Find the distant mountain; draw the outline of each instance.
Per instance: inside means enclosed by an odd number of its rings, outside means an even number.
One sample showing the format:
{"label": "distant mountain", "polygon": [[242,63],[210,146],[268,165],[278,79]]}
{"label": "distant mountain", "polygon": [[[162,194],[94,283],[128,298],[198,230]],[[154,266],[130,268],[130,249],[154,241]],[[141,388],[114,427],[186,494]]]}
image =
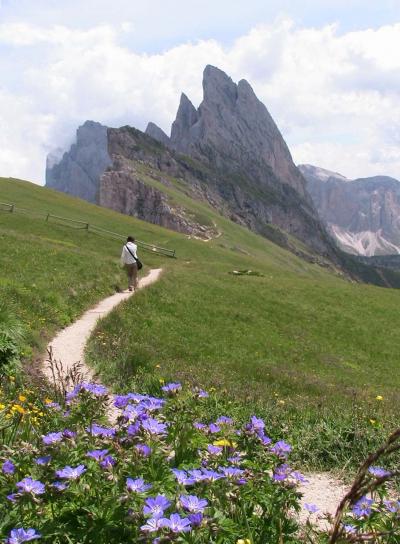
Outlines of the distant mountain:
{"label": "distant mountain", "polygon": [[328,229],[343,250],[357,255],[370,256],[400,254],[400,182],[393,178],[382,176],[349,180],[342,175],[309,165],[300,165],[299,169],[307,181],[307,188],[322,220],[326,223]]}
{"label": "distant mountain", "polygon": [[292,244],[289,234],[299,239],[310,252],[336,259],[336,249],[319,218],[305,187],[305,180],[293,161],[288,148],[266,107],[258,100],[250,85],[243,79],[237,84],[218,68],[206,66],[203,81],[204,99],[197,110],[187,96],[182,94],[176,118],[173,124],[170,137],[154,123],[149,123],[145,134],[132,128],[111,129],[89,120],[78,129],[76,142],[57,163],[52,156],[47,163],[46,185],[134,216],[191,234],[204,231],[204,225],[199,225],[172,202],[167,193],[153,183],[149,183],[149,176],[143,174],[143,168],[151,168],[151,173],[162,185],[166,180],[166,174],[175,176],[191,197],[206,200],[221,213],[234,221],[297,251],[302,245]]}

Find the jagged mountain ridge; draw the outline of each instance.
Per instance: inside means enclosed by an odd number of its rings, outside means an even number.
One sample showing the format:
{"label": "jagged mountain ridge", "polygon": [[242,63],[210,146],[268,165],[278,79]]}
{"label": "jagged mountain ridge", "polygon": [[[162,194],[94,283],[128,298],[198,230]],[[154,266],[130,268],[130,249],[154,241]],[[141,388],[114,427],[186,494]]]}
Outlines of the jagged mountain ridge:
{"label": "jagged mountain ridge", "polygon": [[[58,164],[49,164],[46,173],[46,185],[117,210],[188,233],[198,232],[202,226],[191,223],[183,210],[176,210],[164,195],[159,195],[153,186],[151,191],[137,167],[138,162],[143,162],[150,166],[163,183],[165,172],[184,181],[193,197],[204,199],[229,218],[267,237],[276,236],[276,227],[298,238],[314,252],[335,258],[336,250],[319,219],[305,188],[305,181],[294,164],[286,144],[265,106],[259,101],[248,83],[243,80],[236,85],[222,70],[209,66],[205,68],[203,81],[204,99],[197,111],[186,96],[182,95],[176,119],[173,124],[170,139],[155,123],[149,123],[147,130],[148,141],[144,141],[144,135],[137,130],[111,129],[89,121],[78,129],[76,142]],[[157,152],[150,141],[158,145]]]}
{"label": "jagged mountain ridge", "polygon": [[386,176],[379,176],[350,180],[339,174],[330,172],[310,165],[300,165],[299,167],[307,181],[307,188],[321,217],[341,248],[345,251],[353,254],[367,256],[400,254],[400,181]]}

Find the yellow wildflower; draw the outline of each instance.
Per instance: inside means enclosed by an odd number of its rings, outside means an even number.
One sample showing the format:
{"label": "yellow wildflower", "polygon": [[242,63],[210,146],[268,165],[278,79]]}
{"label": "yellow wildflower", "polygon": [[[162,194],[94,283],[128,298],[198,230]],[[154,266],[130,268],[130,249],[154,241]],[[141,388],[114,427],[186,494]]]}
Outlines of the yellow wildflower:
{"label": "yellow wildflower", "polygon": [[368,420],[370,421],[371,425],[373,425],[377,422],[375,421],[377,420],[373,419]]}
{"label": "yellow wildflower", "polygon": [[214,447],[215,446],[236,447],[234,446],[238,445],[234,442],[227,439],[220,439],[213,442]]}
{"label": "yellow wildflower", "polygon": [[4,410],[6,407],[4,404],[0,403],[0,411]]}
{"label": "yellow wildflower", "polygon": [[27,399],[27,397],[21,394],[20,394],[18,398],[20,402],[25,402]]}
{"label": "yellow wildflower", "polygon": [[279,399],[278,404],[283,405],[285,404],[285,401],[284,400],[280,400]]}
{"label": "yellow wildflower", "polygon": [[13,410],[11,411],[15,411],[21,414],[25,414],[25,409],[21,406],[18,404],[14,404],[11,409]]}
{"label": "yellow wildflower", "polygon": [[159,381],[160,384],[164,384],[165,382],[166,381],[162,378],[160,378]]}
{"label": "yellow wildflower", "polygon": [[381,401],[383,400],[383,396],[379,395],[377,397],[376,395],[376,400]]}
{"label": "yellow wildflower", "polygon": [[236,544],[251,544],[251,543],[250,539],[241,539],[237,540]]}
{"label": "yellow wildflower", "polygon": [[12,382],[15,382],[15,377],[13,376],[9,376],[9,380]]}
{"label": "yellow wildflower", "polygon": [[52,399],[48,398],[45,398],[44,400],[45,404],[51,404],[53,402]]}
{"label": "yellow wildflower", "polygon": [[161,366],[162,365],[159,364],[155,365],[155,368],[161,368]]}

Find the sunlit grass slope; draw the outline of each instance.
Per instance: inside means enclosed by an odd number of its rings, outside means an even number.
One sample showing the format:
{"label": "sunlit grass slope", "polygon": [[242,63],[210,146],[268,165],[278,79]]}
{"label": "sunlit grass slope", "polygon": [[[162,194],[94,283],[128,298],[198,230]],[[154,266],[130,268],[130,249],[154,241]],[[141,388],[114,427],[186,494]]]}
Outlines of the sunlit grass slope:
{"label": "sunlit grass slope", "polygon": [[[178,258],[174,260],[143,253],[142,257],[148,267],[163,266],[165,271],[160,282],[130,300],[101,323],[90,344],[89,358],[109,381],[124,383],[140,369],[159,372],[164,377],[181,377],[228,389],[235,398],[270,399],[275,393],[305,405],[309,402],[347,402],[353,395],[370,399],[379,394],[389,398],[396,407],[400,378],[398,357],[400,316],[399,312],[400,292],[349,282],[315,265],[307,263],[266,240],[213,213],[212,218],[222,235],[209,243],[188,239],[184,236],[25,182],[3,179],[0,183],[0,201],[87,221],[122,234],[132,233],[142,240],[176,249]],[[23,321],[31,327],[31,345],[43,347],[43,338],[70,321],[94,302],[126,283],[118,263],[120,242],[65,226],[46,223],[42,220],[3,212],[0,216],[0,296],[10,301]],[[232,270],[254,269],[262,276],[234,276]],[[204,205],[200,213],[208,214],[208,208]]]}

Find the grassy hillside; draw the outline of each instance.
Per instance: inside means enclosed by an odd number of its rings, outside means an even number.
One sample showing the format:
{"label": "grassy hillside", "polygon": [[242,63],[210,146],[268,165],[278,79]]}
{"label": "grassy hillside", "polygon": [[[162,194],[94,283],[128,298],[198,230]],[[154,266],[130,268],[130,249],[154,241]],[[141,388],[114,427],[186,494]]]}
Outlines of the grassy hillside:
{"label": "grassy hillside", "polygon": [[[366,403],[356,417],[368,426],[370,418],[378,422],[398,407],[400,378],[398,357],[400,316],[399,312],[400,292],[349,282],[314,264],[306,263],[287,251],[217,215],[209,216],[222,234],[217,240],[206,243],[145,223],[38,186],[16,180],[0,179],[0,201],[90,222],[122,234],[132,233],[142,240],[176,249],[178,258],[173,260],[146,253],[142,257],[147,267],[163,266],[164,272],[161,281],[124,304],[99,325],[89,344],[88,358],[103,374],[105,380],[122,387],[146,372],[164,378],[180,378],[227,390],[231,399],[243,402],[252,409],[255,403],[276,408],[273,417],[279,420],[284,412],[290,417],[307,417],[309,422],[317,421],[319,411],[339,409],[351,418],[354,414],[354,401]],[[55,330],[68,323],[97,300],[126,284],[126,280],[119,266],[120,242],[60,224],[46,223],[43,218],[0,212],[0,298],[8,302],[29,330],[29,348],[42,349],[45,341]],[[235,269],[258,271],[258,276],[231,274]],[[384,403],[376,403],[376,395],[384,396]],[[202,213],[208,215],[207,206],[200,204]]]}

